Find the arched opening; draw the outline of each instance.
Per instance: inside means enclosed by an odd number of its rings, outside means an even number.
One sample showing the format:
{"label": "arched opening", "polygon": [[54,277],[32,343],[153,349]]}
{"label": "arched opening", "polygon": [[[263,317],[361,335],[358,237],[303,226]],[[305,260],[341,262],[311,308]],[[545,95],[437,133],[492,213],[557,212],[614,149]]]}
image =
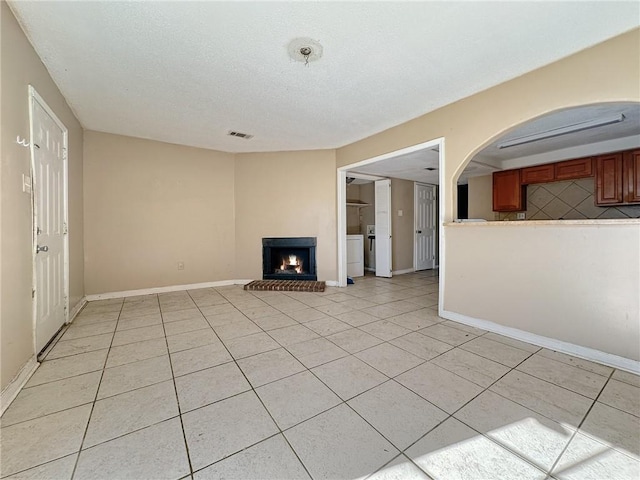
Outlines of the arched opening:
{"label": "arched opening", "polygon": [[539,116],[498,134],[470,156],[465,167],[460,170],[456,180],[458,187],[458,209],[456,213],[459,220],[497,221],[530,220],[567,220],[640,218],[640,209],[636,184],[628,171],[631,167],[631,152],[640,148],[640,104],[636,102],[618,102],[585,105],[559,110]]}

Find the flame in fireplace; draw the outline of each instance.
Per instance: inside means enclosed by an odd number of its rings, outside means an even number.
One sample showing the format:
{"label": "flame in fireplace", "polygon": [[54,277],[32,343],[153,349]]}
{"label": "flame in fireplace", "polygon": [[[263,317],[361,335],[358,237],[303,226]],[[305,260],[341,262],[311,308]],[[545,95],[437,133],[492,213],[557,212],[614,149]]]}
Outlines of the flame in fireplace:
{"label": "flame in fireplace", "polygon": [[295,255],[289,255],[284,258],[280,267],[280,271],[291,270],[295,270],[295,272],[299,274],[303,272],[302,267],[303,267],[303,263],[302,259],[300,259]]}

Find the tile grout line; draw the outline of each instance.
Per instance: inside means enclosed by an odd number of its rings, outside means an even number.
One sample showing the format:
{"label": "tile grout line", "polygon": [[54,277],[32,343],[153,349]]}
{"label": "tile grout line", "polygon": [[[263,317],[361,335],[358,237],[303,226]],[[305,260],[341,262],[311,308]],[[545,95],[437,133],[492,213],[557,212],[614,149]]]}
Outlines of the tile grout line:
{"label": "tile grout line", "polygon": [[[173,363],[169,347],[169,343],[167,338],[165,324],[161,306],[159,302],[162,327],[165,335],[164,337],[171,374],[171,380],[173,384],[174,392],[176,400],[176,404],[178,411],[178,416],[180,423],[189,471],[188,475],[192,477],[194,472],[191,457],[184,427],[184,422],[182,416],[182,410],[180,405],[180,401],[177,388],[176,380],[173,367]],[[193,302],[193,300],[190,295],[189,296]]]}
{"label": "tile grout line", "polygon": [[[309,368],[298,360],[296,356],[291,353],[286,346],[283,345],[270,335],[269,331],[262,330],[265,333],[277,343],[280,344],[283,349],[293,358],[304,367],[304,369],[310,373],[327,388],[338,398],[342,401],[340,403],[321,412],[320,412],[313,416],[300,422],[297,424],[287,428],[286,430],[290,429],[322,414],[339,406],[344,404],[350,409],[367,424],[391,445],[399,451],[399,455],[402,455],[402,450],[398,448],[395,444],[388,439],[372,425],[354,409],[348,404],[348,400],[350,400],[371,390],[389,381],[394,381],[393,378],[388,377],[385,373],[380,372],[387,380],[368,389],[364,391],[359,393],[353,397],[352,397],[347,400],[343,400],[341,396],[337,394],[334,390],[321,379]],[[284,433],[280,428],[271,415],[271,414],[262,400],[255,390],[253,386],[242,370],[238,364],[238,367],[245,377],[247,381],[256,395],[259,399],[263,406],[270,416],[280,431],[292,450],[311,478],[313,478],[308,471],[306,465],[302,461]],[[293,374],[267,383],[266,385],[288,378],[303,372],[297,372]],[[348,356],[352,356],[357,359],[363,361],[359,359],[353,354],[347,351],[348,355],[340,358],[347,358]],[[381,344],[388,343],[383,340]],[[424,400],[431,404],[432,403],[425,399]],[[319,338],[325,338],[327,337],[321,336]],[[379,371],[373,367],[369,366],[377,371]],[[422,365],[426,362],[423,362],[419,365]],[[260,385],[261,388],[265,385]],[[302,325],[299,321],[298,324]],[[304,343],[303,341],[298,343]],[[325,363],[331,363],[330,361]],[[328,316],[332,317],[331,315]],[[261,328],[260,326],[257,327]],[[282,327],[285,328],[287,327]],[[363,332],[366,333],[368,332]],[[225,347],[226,349],[226,344]],[[365,350],[367,349],[362,349]],[[362,362],[365,363],[367,362]],[[419,397],[422,398],[424,397]],[[394,457],[395,458],[398,456]]]}
{"label": "tile grout line", "polygon": [[[533,465],[532,462],[519,455],[511,450],[507,447],[498,443],[494,440],[480,432],[456,417],[454,415],[464,408],[476,399],[481,395],[487,391],[489,391],[489,388],[499,381],[516,368],[517,367],[510,367],[509,366],[510,370],[506,372],[489,385],[487,387],[483,387],[484,389],[470,399],[453,412],[451,413],[445,411],[449,416],[442,420],[439,424],[435,426],[416,440],[405,449],[401,452],[406,456],[412,460],[406,453],[407,451],[432,432],[449,419],[453,419],[463,424],[475,432],[479,435],[489,440],[495,445],[497,445],[500,449],[505,450],[510,453],[514,454],[520,458],[524,459],[525,461],[531,465]],[[530,353],[526,358],[521,361],[518,365],[526,360],[534,354],[530,352],[526,352]],[[418,395],[420,395],[416,392],[415,392],[408,387],[404,387]],[[444,411],[444,410],[436,405],[436,407]],[[442,352],[444,353],[437,356],[440,356],[447,352]],[[535,468],[541,469],[534,465]],[[454,372],[449,372],[452,373],[456,375]],[[527,407],[522,406],[526,409]],[[474,339],[468,340],[470,341]]]}
{"label": "tile grout line", "polygon": [[[344,405],[352,411],[359,417],[377,433],[383,438],[391,445],[402,454],[402,450],[400,449],[376,428],[372,425],[350,405],[349,406],[348,401],[373,389],[389,381],[393,381],[393,379],[389,377],[385,374],[381,372],[378,373],[382,374],[386,379],[386,380],[380,383],[375,385],[368,389],[353,396],[346,400],[344,399],[328,385],[321,378],[316,375],[317,374],[301,362],[289,351],[287,347],[282,346],[282,348],[300,363],[305,369],[305,370],[311,374],[337,397],[341,402],[321,412],[317,413],[317,414],[298,423],[286,429],[288,430],[318,416],[336,408],[342,405]],[[358,360],[363,361],[359,359],[353,354],[346,352],[350,354],[345,357],[342,357],[333,361],[335,361],[352,356]],[[304,372],[298,372],[289,376],[289,377],[284,377],[280,379],[274,381],[269,383],[274,383],[281,380],[285,378],[289,378],[290,377]],[[303,465],[304,467],[304,463],[300,460]],[[290,445],[294,451],[293,446]],[[287,437],[285,436],[283,431],[283,436]],[[298,456],[297,453],[296,451],[296,456]],[[326,363],[331,363],[330,361]],[[274,339],[276,342],[278,341]],[[261,385],[261,387],[265,385]],[[289,443],[288,438],[287,441]]]}
{"label": "tile grout line", "polygon": [[[614,368],[610,373],[607,379],[594,399],[576,428],[573,432],[569,440],[564,447],[552,465],[550,469],[546,473],[550,476],[558,464],[561,458],[567,450],[573,439],[577,436],[580,429],[590,413],[597,402],[602,393],[611,379],[615,370]],[[609,447],[617,451],[618,451],[615,447]]]}
{"label": "tile grout line", "polygon": [[[475,431],[495,444],[522,459],[536,468],[543,471],[548,477],[555,467],[560,458],[568,447],[591,410],[608,382],[613,372],[611,372],[609,377],[594,400],[586,397],[594,402],[592,404],[585,414],[578,427],[569,427],[573,431],[571,436],[551,467],[548,471],[544,471],[542,467],[536,465],[529,459],[507,446],[502,444],[482,433],[462,420],[453,416],[457,413],[480,395],[488,391],[516,404],[541,416],[549,420],[562,426],[562,422],[549,417],[499,393],[489,389],[508,374],[514,371],[521,373],[527,373],[516,369],[519,366],[534,355],[538,353],[541,349],[536,352],[531,354],[491,384],[482,392],[454,412],[451,416],[469,428]],[[534,376],[537,379],[556,387],[563,388],[553,383]],[[585,396],[567,389],[563,389],[572,393]]]}
{"label": "tile grout line", "polygon": [[[70,478],[72,480],[76,473],[80,458],[89,428],[91,420],[97,399],[104,376],[106,366],[113,341],[115,337],[115,328],[114,330],[114,334],[111,341],[107,354],[105,358],[100,377],[94,398],[84,431],[80,444],[78,452]],[[118,318],[116,321],[116,329],[124,306],[124,302],[123,300]]]}
{"label": "tile grout line", "polygon": [[[262,399],[257,393],[254,386],[233,356],[224,342],[214,330],[214,332],[233,360],[237,369],[239,370],[245,379],[251,390],[269,416],[269,417],[279,432],[273,436],[280,434],[283,438],[306,472],[309,476],[309,478],[313,478],[305,465],[299,457],[282,430],[264,403]],[[210,466],[208,465],[197,471],[199,471]],[[242,451],[250,447],[245,447]],[[219,459],[219,461],[224,460],[225,456],[223,459]],[[262,439],[261,442],[265,440],[267,439]],[[212,465],[218,462],[213,462]],[[192,469],[192,475],[194,473]],[[186,436],[185,441],[186,443]]]}

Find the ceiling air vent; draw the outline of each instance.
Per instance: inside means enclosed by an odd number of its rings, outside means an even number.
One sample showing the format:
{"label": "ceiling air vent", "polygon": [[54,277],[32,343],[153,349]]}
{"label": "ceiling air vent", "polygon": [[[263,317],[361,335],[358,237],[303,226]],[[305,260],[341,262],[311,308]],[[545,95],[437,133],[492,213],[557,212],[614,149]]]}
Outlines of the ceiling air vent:
{"label": "ceiling air vent", "polygon": [[227,135],[232,136],[240,138],[247,140],[253,138],[253,135],[248,134],[234,131],[229,131]]}

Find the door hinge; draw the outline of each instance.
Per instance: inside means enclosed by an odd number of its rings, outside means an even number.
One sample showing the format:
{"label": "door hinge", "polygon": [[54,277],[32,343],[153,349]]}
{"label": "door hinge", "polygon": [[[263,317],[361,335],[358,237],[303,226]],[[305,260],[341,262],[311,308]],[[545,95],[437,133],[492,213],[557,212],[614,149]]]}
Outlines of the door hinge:
{"label": "door hinge", "polygon": [[40,227],[36,227],[36,234],[39,235],[42,233],[42,229],[41,231]]}
{"label": "door hinge", "polygon": [[68,227],[66,222],[64,222],[63,225],[63,234],[68,234]]}
{"label": "door hinge", "polygon": [[32,289],[32,299],[35,298],[35,289]]}

